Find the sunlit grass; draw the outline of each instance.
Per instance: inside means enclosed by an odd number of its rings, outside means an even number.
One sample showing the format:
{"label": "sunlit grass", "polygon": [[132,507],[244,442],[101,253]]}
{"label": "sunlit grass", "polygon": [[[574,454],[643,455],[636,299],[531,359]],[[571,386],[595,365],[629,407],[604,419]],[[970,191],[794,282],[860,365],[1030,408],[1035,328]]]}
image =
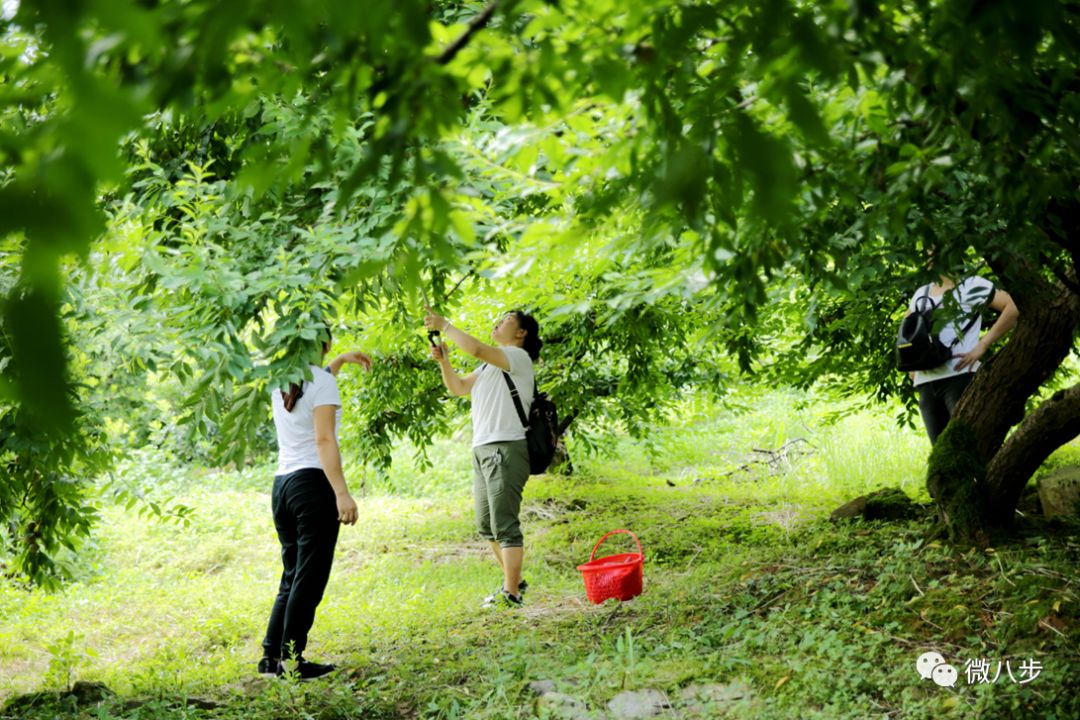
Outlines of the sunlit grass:
{"label": "sunlit grass", "polygon": [[[277,542],[269,512],[272,465],[246,468],[238,472],[176,471],[150,455],[122,470],[147,474],[140,482],[150,493],[196,509],[187,525],[142,518],[116,507],[105,507],[98,539],[88,552],[82,580],[59,595],[18,592],[7,586],[1,604],[5,618],[0,661],[21,669],[4,674],[7,692],[34,689],[51,658],[45,649],[73,628],[97,657],[80,668],[80,676],[130,690],[143,690],[159,680],[131,670],[152,665],[180,687],[197,689],[249,675],[280,571]],[[733,415],[689,401],[691,412],[644,443],[620,440],[614,456],[577,458],[578,479],[532,479],[525,516],[544,521],[546,504],[571,495],[612,508],[625,505],[625,525],[645,507],[699,495],[753,504],[759,514],[778,504],[820,506],[823,497],[841,499],[888,484],[900,484],[914,494],[919,491],[912,473],[920,461],[903,453],[919,443],[881,418],[861,414],[831,425],[794,410],[789,396],[756,398],[753,411]],[[444,440],[431,449],[432,468],[416,468],[410,447],[399,448],[393,470],[380,481],[369,471],[356,527],[342,528],[334,573],[313,634],[313,651],[335,656],[361,645],[408,637],[435,618],[474,613],[475,599],[499,582],[485,548],[474,539],[467,442]],[[579,592],[575,568],[619,513],[608,512],[539,530],[543,552],[530,553],[531,572],[552,603]],[[810,454],[795,454],[782,465],[738,467],[761,456],[753,448],[777,449],[800,437]],[[678,532],[677,523],[662,514],[633,529],[645,540],[665,532]],[[714,527],[721,531],[731,520],[716,513]],[[688,536],[686,555],[702,544]],[[702,519],[696,531],[708,531],[710,521]]]}
{"label": "sunlit grass", "polygon": [[[144,469],[160,495],[196,509],[187,525],[142,518],[116,507],[105,507],[99,536],[86,557],[90,565],[83,580],[57,596],[6,589],[2,603],[5,625],[0,659],[22,669],[5,676],[8,691],[33,689],[51,657],[45,649],[73,628],[97,657],[80,669],[80,676],[137,692],[161,680],[130,670],[151,664],[181,688],[198,689],[249,675],[280,570],[277,544],[269,512],[270,464],[237,472],[171,471],[149,456],[125,471]],[[753,505],[759,514],[776,505],[819,508],[823,499],[839,500],[892,483],[918,494],[919,441],[883,417],[862,414],[832,424],[796,411],[787,395],[755,398],[753,410],[735,415],[700,406],[671,427],[661,428],[645,443],[620,440],[615,455],[577,459],[580,480],[533,479],[527,492],[534,518],[544,519],[544,505],[574,493],[589,502],[625,506],[625,524],[644,507],[682,498],[687,492]],[[377,482],[369,471],[356,527],[342,528],[333,576],[315,628],[312,647],[334,656],[361,645],[408,637],[435,617],[474,612],[475,598],[499,582],[485,548],[473,538],[467,442],[442,441],[431,449],[432,468],[416,468],[410,447],[399,448],[392,472]],[[618,513],[609,513],[541,531],[549,551],[531,559],[531,571],[555,597],[576,593],[580,581],[574,570]],[[789,459],[774,466],[750,462],[764,457],[753,448],[776,450],[798,438]],[[649,527],[632,527],[641,538],[678,531],[678,523],[659,515]],[[715,527],[720,532],[730,520],[715,515]],[[702,543],[686,538],[687,556]],[[708,531],[710,523],[702,519],[695,530]]]}
{"label": "sunlit grass", "polygon": [[[742,679],[770,701],[742,709],[740,717],[789,717],[796,707],[806,717],[865,717],[859,693],[890,691],[887,706],[958,717],[984,696],[974,695],[950,709],[900,670],[855,677],[868,662],[898,668],[920,644],[949,641],[956,648],[1020,641],[1025,652],[1045,613],[1068,614],[1078,601],[1066,586],[1023,585],[983,559],[925,543],[918,523],[853,531],[825,520],[830,510],[856,495],[895,485],[923,500],[922,471],[929,445],[917,431],[897,428],[888,409],[831,419],[836,406],[776,392],[741,399],[748,412],[734,413],[692,401],[643,443],[618,438],[603,456],[575,456],[575,475],[531,478],[525,502],[527,605],[523,613],[497,617],[478,610],[478,599],[498,586],[499,573],[473,530],[468,443],[445,440],[432,449],[433,469],[417,469],[406,446],[388,477],[369,476],[357,526],[342,528],[333,574],[312,633],[309,656],[340,662],[346,673],[319,694],[253,679],[263,628],[281,570],[269,506],[272,466],[250,467],[237,472],[181,472],[146,454],[129,464],[152,497],[193,507],[189,525],[162,522],[106,505],[96,541],[81,557],[77,581],[56,595],[0,583],[0,696],[61,687],[71,679],[100,680],[125,697],[162,698],[198,694],[230,703],[230,717],[535,717],[524,683],[532,679],[558,679],[597,708],[623,687],[680,688],[693,681]],[[624,527],[638,534],[646,553],[646,594],[632,603],[613,607],[588,605],[577,569],[606,531]],[[998,613],[1010,601],[1029,609],[1021,630],[979,625],[955,610],[976,587]],[[888,634],[910,638],[900,646],[858,626],[889,625]],[[600,554],[630,548],[628,538],[615,536]],[[362,471],[354,461],[350,472],[356,490]],[[956,562],[969,569],[957,576],[949,567]],[[826,675],[841,664],[848,676]]]}

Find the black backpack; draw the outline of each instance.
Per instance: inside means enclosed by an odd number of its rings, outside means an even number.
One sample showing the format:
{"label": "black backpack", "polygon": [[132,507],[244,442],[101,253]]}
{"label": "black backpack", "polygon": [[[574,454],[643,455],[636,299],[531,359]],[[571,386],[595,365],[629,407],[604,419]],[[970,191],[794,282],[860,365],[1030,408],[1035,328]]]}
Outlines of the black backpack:
{"label": "black backpack", "polygon": [[937,368],[953,357],[953,345],[965,336],[978,317],[977,312],[972,316],[951,344],[945,345],[933,330],[932,316],[936,306],[929,296],[929,285],[926,293],[915,300],[915,310],[902,321],[897,338],[895,352],[896,366],[898,370],[908,372]]}
{"label": "black backpack", "polygon": [[556,406],[545,393],[539,392],[534,383],[534,394],[528,418],[524,412],[518,391],[508,372],[502,371],[519,418],[526,430],[526,437],[530,466],[530,475],[542,474],[547,470],[554,456],[558,438],[558,420]]}

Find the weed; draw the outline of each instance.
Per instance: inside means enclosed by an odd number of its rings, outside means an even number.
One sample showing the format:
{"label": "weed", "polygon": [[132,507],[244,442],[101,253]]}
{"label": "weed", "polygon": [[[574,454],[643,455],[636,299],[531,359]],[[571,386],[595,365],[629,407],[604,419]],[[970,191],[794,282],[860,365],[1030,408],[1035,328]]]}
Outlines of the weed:
{"label": "weed", "polygon": [[48,668],[42,683],[47,687],[59,687],[68,691],[72,689],[76,671],[80,665],[96,656],[92,650],[81,647],[83,636],[70,629],[67,634],[60,637],[45,647],[50,656]]}

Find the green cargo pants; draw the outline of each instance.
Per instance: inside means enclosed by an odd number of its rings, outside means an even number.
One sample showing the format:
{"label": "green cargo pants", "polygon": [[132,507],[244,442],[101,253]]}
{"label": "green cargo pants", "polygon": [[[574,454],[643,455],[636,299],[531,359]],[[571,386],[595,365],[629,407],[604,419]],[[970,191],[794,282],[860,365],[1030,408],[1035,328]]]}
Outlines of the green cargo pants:
{"label": "green cargo pants", "polygon": [[475,515],[479,534],[487,540],[498,542],[501,548],[523,547],[523,539],[519,522],[519,512],[523,492],[530,470],[526,440],[487,443],[473,448],[474,486]]}

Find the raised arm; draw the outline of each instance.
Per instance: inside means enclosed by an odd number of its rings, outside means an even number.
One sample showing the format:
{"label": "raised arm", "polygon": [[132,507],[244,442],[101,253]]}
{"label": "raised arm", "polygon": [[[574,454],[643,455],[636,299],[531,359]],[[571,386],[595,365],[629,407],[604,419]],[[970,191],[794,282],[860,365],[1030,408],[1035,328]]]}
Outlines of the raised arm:
{"label": "raised arm", "polygon": [[1019,315],[1019,311],[1011,297],[1008,293],[1002,290],[997,290],[990,305],[1000,315],[981,340],[988,347],[1009,331],[1016,325]]}
{"label": "raised arm", "polygon": [[430,348],[432,357],[439,362],[443,383],[453,395],[458,396],[469,395],[476,380],[476,371],[466,376],[460,376],[454,370],[448,359],[448,348],[444,343]]}
{"label": "raised arm", "polygon": [[427,307],[427,315],[424,321],[425,327],[430,330],[438,330],[448,339],[452,341],[466,353],[488,364],[505,371],[510,371],[510,365],[505,353],[501,348],[484,343],[452,325],[447,319],[435,313],[431,308]]}
{"label": "raised arm", "polygon": [[366,370],[370,370],[372,365],[372,361],[370,357],[361,351],[358,350],[340,354],[332,360],[326,369],[333,375],[337,376],[342,366],[348,363],[355,363],[360,365]]}

